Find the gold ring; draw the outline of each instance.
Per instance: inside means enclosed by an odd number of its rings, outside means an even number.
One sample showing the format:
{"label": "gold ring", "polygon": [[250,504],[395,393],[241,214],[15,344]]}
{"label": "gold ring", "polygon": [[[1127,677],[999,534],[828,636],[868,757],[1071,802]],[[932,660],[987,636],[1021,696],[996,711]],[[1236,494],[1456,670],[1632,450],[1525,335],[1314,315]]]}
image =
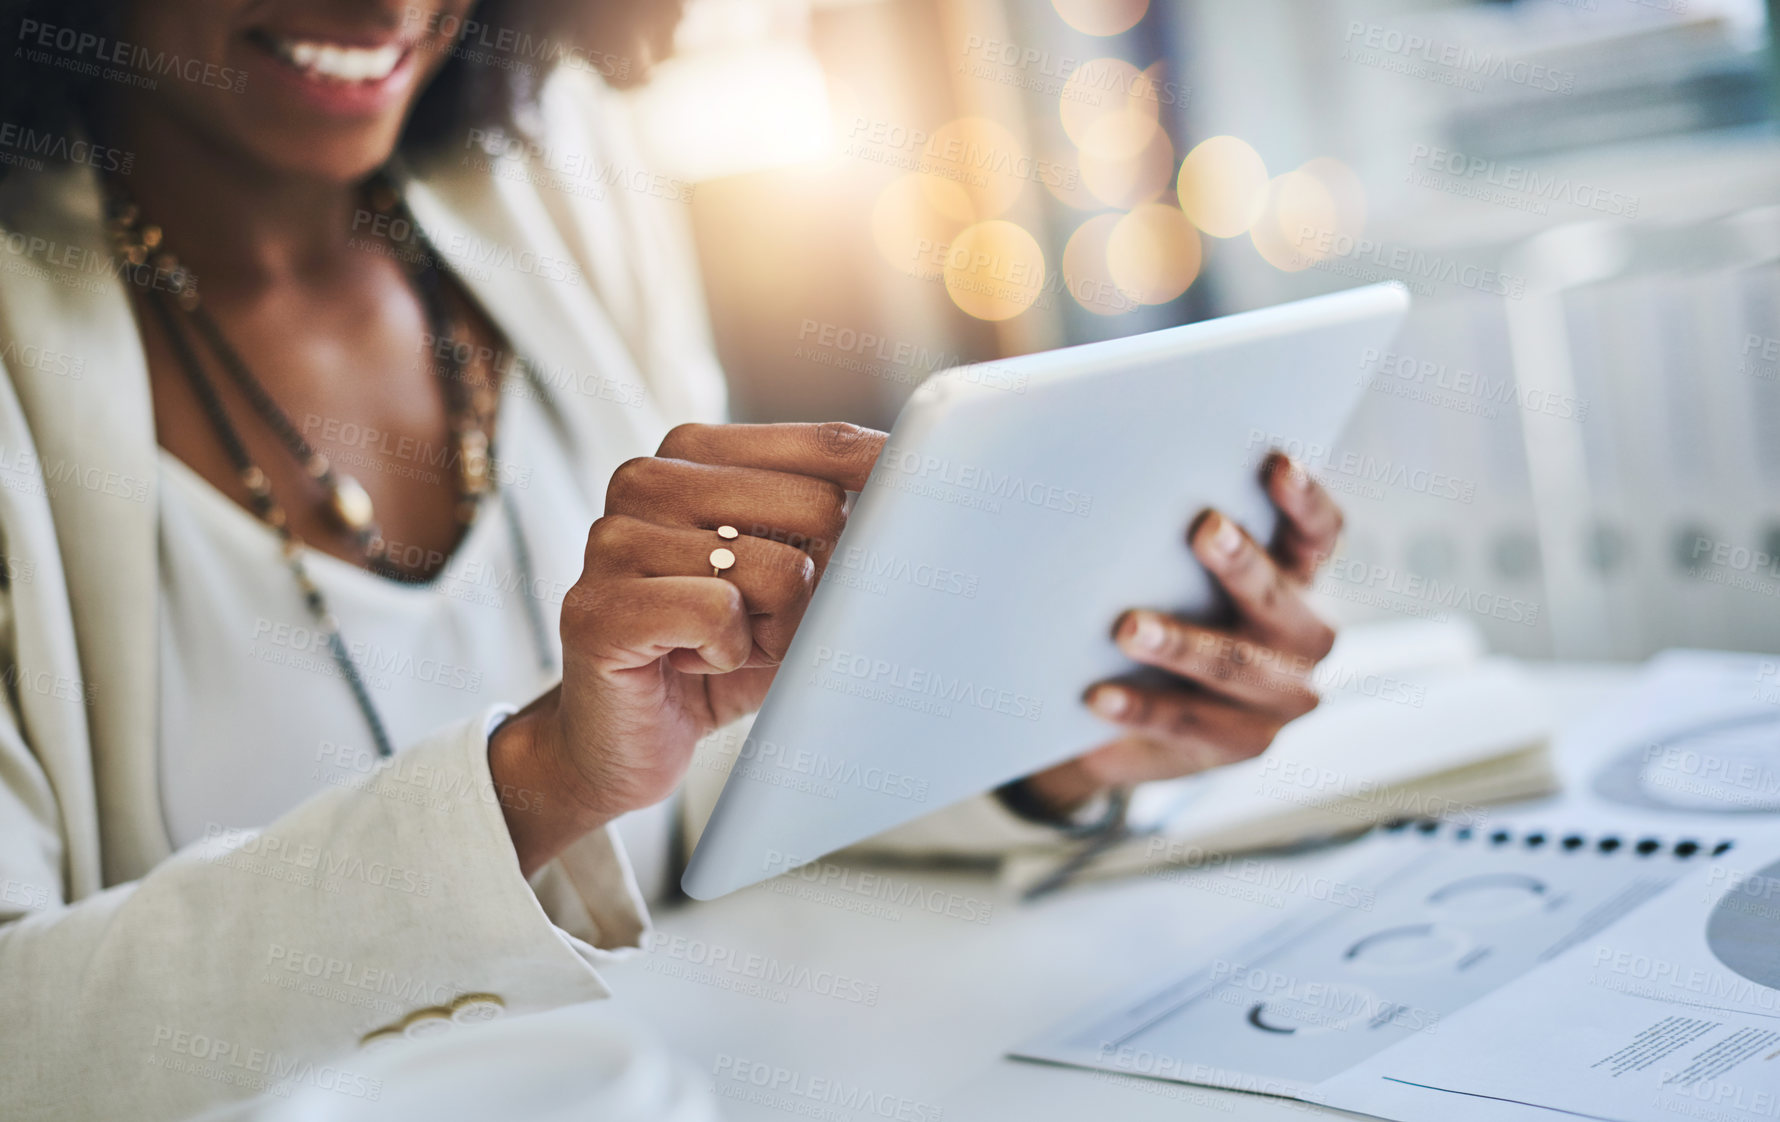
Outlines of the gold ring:
{"label": "gold ring", "polygon": [[[713,568],[713,577],[718,576],[724,571],[734,566],[737,559],[735,554],[730,549],[719,547],[711,552],[708,559]],[[715,531],[720,538],[726,541],[733,541],[739,538],[740,533],[734,526],[725,524],[717,527]]]}

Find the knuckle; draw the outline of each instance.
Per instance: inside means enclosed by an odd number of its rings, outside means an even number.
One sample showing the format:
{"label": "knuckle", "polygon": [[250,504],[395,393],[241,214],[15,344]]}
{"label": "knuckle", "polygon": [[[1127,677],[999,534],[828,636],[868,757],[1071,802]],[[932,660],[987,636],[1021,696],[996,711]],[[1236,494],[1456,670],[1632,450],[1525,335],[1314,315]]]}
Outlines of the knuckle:
{"label": "knuckle", "polygon": [[571,638],[581,633],[585,626],[586,619],[592,614],[596,600],[597,593],[583,581],[575,584],[565,593],[559,618],[559,630],[566,645],[572,646]]}
{"label": "knuckle", "polygon": [[1226,753],[1224,762],[1233,763],[1254,759],[1261,755],[1267,747],[1267,743],[1256,743],[1246,739],[1230,746]]}
{"label": "knuckle", "polygon": [[1187,662],[1194,652],[1194,644],[1187,628],[1179,622],[1165,616],[1159,616],[1163,631],[1163,639],[1157,654],[1162,662],[1178,666]]}
{"label": "knuckle", "polygon": [[845,488],[836,482],[810,477],[789,476],[787,480],[786,499],[798,508],[801,518],[825,527],[839,522],[842,518],[847,495]]}
{"label": "knuckle", "polygon": [[1200,656],[1199,662],[1204,676],[1219,682],[1228,682],[1241,674],[1248,661],[1244,643],[1226,635],[1206,634],[1197,645]]}
{"label": "knuckle", "polygon": [[817,572],[817,565],[815,560],[807,551],[797,550],[793,559],[793,579],[796,593],[805,594],[813,590]]}
{"label": "knuckle", "polygon": [[1264,575],[1262,553],[1245,540],[1224,564],[1224,572],[1229,580],[1238,584],[1251,583]]}
{"label": "knuckle", "polygon": [[788,545],[774,551],[768,563],[774,578],[775,607],[797,599],[811,588],[815,573],[815,561],[803,550]]}
{"label": "knuckle", "polygon": [[1146,690],[1128,689],[1131,701],[1130,708],[1125,718],[1129,724],[1140,726],[1149,726],[1157,723],[1157,700]]}
{"label": "knuckle", "polygon": [[1158,753],[1166,760],[1166,775],[1170,778],[1188,777],[1202,773],[1217,765],[1217,761],[1196,745],[1172,742],[1162,746]]}
{"label": "knuckle", "polygon": [[1247,640],[1236,639],[1227,643],[1225,651],[1225,661],[1233,667],[1242,668],[1262,660],[1261,649]]}
{"label": "knuckle", "polygon": [[1292,585],[1284,572],[1274,569],[1260,587],[1257,599],[1260,612],[1267,616],[1277,618],[1286,615],[1297,601],[1298,595],[1296,587]]}
{"label": "knuckle", "polygon": [[617,549],[635,533],[636,520],[627,516],[607,514],[595,520],[588,531],[586,552],[589,560]]}
{"label": "knuckle", "polygon": [[1314,622],[1307,644],[1313,658],[1318,661],[1327,657],[1334,648],[1337,637],[1337,630],[1320,619]]}
{"label": "knuckle", "polygon": [[[789,645],[784,643],[767,644],[756,638],[753,644],[760,649],[761,655],[760,661],[769,667],[776,667],[783,664],[785,654]],[[742,656],[752,653],[752,648]]]}
{"label": "knuckle", "polygon": [[1199,657],[1208,659],[1224,657],[1230,640],[1229,634],[1223,630],[1186,624],[1181,625],[1190,630],[1193,638],[1193,650]]}
{"label": "knuckle", "polygon": [[847,491],[840,484],[826,480],[814,480],[813,493],[808,504],[826,518],[841,518],[847,498]]}
{"label": "knuckle", "polygon": [[744,625],[725,633],[719,646],[723,653],[725,661],[734,668],[740,668],[754,653],[755,645],[751,630]]}
{"label": "knuckle", "polygon": [[1245,760],[1254,758],[1262,754],[1272,743],[1278,730],[1278,726],[1269,725],[1250,725],[1229,740],[1228,747],[1231,758],[1237,760]]}
{"label": "knuckle", "polygon": [[685,422],[675,426],[667,433],[658,449],[658,456],[681,459],[688,458],[687,454],[702,445],[707,431],[711,426],[695,422]]}
{"label": "knuckle", "polygon": [[747,610],[744,596],[739,586],[728,580],[714,579],[710,597],[704,602],[706,623],[714,626],[726,624],[740,616],[745,616]]}
{"label": "knuckle", "polygon": [[830,516],[823,519],[818,531],[819,537],[812,544],[816,552],[825,552],[835,548],[847,524],[847,515],[837,508]]}
{"label": "knuckle", "polygon": [[1288,708],[1291,719],[1295,720],[1308,714],[1318,708],[1322,699],[1315,691],[1307,689],[1300,689],[1292,691]]}
{"label": "knuckle", "polygon": [[650,488],[651,484],[658,476],[663,463],[655,456],[638,456],[625,461],[613,472],[608,487],[608,509],[615,506],[626,507],[634,505]]}
{"label": "knuckle", "polygon": [[1173,705],[1166,721],[1166,727],[1169,732],[1177,736],[1186,736],[1198,733],[1202,730],[1204,722],[1197,704],[1190,700],[1182,700]]}
{"label": "knuckle", "polygon": [[558,628],[566,645],[575,646],[577,642],[591,636],[605,618],[603,585],[584,576],[565,593]]}
{"label": "knuckle", "polygon": [[1129,777],[1123,755],[1135,746],[1134,738],[1125,737],[1115,741],[1102,749],[1088,752],[1071,762],[1089,783],[1097,788],[1108,788],[1125,782]]}
{"label": "knuckle", "polygon": [[1214,768],[1224,761],[1219,758],[1215,750],[1196,739],[1182,741],[1175,741],[1166,747],[1170,773],[1178,777],[1198,774]]}

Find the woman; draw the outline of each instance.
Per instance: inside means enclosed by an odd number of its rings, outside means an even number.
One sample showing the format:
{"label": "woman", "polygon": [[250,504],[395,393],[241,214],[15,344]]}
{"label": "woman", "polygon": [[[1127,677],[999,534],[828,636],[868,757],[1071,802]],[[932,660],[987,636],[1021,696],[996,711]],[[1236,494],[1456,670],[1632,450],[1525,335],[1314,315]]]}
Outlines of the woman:
{"label": "woman", "polygon": [[[594,168],[637,168],[601,79],[634,77],[671,31],[670,5],[484,0],[25,1],[2,9],[13,56],[0,89],[9,172],[0,187],[6,253],[0,288],[0,532],[3,536],[6,708],[0,719],[0,957],[4,1099],[14,1116],[169,1118],[313,1072],[394,1037],[607,995],[594,966],[645,931],[646,911],[618,827],[662,886],[676,791],[700,739],[758,706],[883,437],[849,425],[727,426],[693,284],[669,268],[671,231],[646,192],[569,190],[485,154],[487,139],[518,133]],[[1252,755],[1315,701],[1306,673],[1333,640],[1296,591],[1334,541],[1340,514],[1303,472],[1277,461],[1266,482],[1283,515],[1280,538],[1265,549],[1213,512],[1194,523],[1190,544],[1236,605],[1231,626],[1214,631],[1138,609],[1115,621],[1125,651],[1176,676],[1172,689],[1101,684],[1084,699],[1111,722],[1106,745],[925,824],[954,849],[1061,839],[1108,791]],[[747,525],[728,575],[708,572],[712,528]]]}

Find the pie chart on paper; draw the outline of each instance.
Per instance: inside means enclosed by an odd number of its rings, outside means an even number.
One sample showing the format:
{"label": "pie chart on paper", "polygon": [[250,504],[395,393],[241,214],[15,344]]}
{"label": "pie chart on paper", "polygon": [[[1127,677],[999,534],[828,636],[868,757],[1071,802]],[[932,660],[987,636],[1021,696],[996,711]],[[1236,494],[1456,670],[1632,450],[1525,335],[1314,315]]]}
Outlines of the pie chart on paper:
{"label": "pie chart on paper", "polygon": [[1706,932],[1707,946],[1724,966],[1760,986],[1780,990],[1780,862],[1775,862],[1739,882],[1727,891],[1709,916]]}
{"label": "pie chart on paper", "polygon": [[1608,762],[1594,779],[1595,794],[1610,802],[1635,808],[1713,814],[1773,814],[1780,811],[1780,711],[1768,710],[1740,714],[1673,730],[1649,743],[1629,746]]}

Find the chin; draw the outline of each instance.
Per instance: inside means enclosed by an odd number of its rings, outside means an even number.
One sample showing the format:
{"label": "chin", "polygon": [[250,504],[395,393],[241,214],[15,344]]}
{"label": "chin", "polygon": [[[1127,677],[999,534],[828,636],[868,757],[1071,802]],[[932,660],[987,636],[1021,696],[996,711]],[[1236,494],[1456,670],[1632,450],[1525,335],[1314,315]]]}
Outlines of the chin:
{"label": "chin", "polygon": [[323,137],[306,136],[299,132],[263,132],[254,137],[254,158],[266,168],[284,177],[340,184],[358,183],[388,163],[398,146],[399,129],[375,136]]}

